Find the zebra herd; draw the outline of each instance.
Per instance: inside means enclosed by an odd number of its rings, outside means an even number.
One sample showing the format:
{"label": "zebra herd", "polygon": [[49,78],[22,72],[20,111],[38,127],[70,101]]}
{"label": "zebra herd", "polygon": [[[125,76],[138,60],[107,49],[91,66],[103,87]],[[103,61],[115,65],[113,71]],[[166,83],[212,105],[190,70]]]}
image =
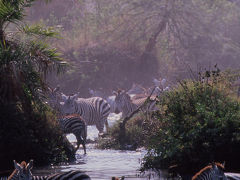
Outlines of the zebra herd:
{"label": "zebra herd", "polygon": [[107,129],[108,129],[108,125],[107,118],[110,113],[110,106],[107,102],[107,101],[102,98],[98,97],[87,98],[87,99],[82,98],[78,98],[78,94],[74,94],[76,95],[65,97],[67,96],[62,96],[64,99],[64,103],[62,107],[62,112],[65,114],[71,114],[75,113],[81,115],[81,116],[85,121],[87,125],[96,125],[97,130],[98,128],[99,133],[103,133],[104,125],[105,124]]}
{"label": "zebra herd", "polygon": [[84,150],[85,155],[86,153],[86,148],[85,146],[87,134],[87,125],[95,125],[99,132],[99,136],[103,134],[104,124],[108,130],[108,125],[107,118],[110,113],[110,106],[107,101],[102,98],[98,97],[87,98],[87,99],[82,98],[78,98],[78,95],[76,94],[72,96],[67,96],[63,94],[58,93],[59,88],[56,88],[53,90],[50,89],[49,101],[49,105],[58,112],[59,116],[59,122],[61,129],[62,127],[63,132],[67,134],[72,133],[76,136],[77,141],[77,145],[76,152],[79,147],[82,143]]}
{"label": "zebra herd", "polygon": [[[132,88],[127,92],[123,90],[118,90],[117,92],[113,92],[113,96],[83,98],[79,98],[79,93],[72,95],[68,96],[60,92],[60,88],[58,87],[54,89],[49,88],[48,95],[48,103],[52,108],[58,112],[58,117],[60,126],[65,134],[73,133],[76,137],[77,141],[77,145],[76,152],[81,143],[84,149],[84,153],[86,153],[85,142],[86,144],[87,128],[88,125],[95,125],[99,132],[99,136],[103,136],[104,126],[105,124],[107,132],[109,127],[107,119],[110,113],[118,113],[122,112],[122,118],[126,118],[128,116],[146,101],[148,94],[146,89],[138,85],[134,84]],[[156,102],[153,97],[150,101],[147,107],[143,111],[149,111],[154,110]],[[160,88],[162,92],[162,90],[164,89],[156,86],[154,90],[155,96],[159,94]],[[104,93],[96,92],[90,89],[90,93],[93,95],[100,94]],[[159,86],[162,82],[155,80],[155,84]]]}
{"label": "zebra herd", "polygon": [[[81,171],[77,170],[72,170],[65,172],[58,173],[46,176],[34,176],[31,171],[33,167],[33,160],[31,160],[28,164],[24,161],[22,161],[19,165],[14,159],[14,165],[15,169],[11,174],[10,176],[6,177],[1,177],[0,180],[89,180],[91,179],[88,175]],[[217,162],[213,162],[202,169],[193,176],[192,175],[192,180],[239,180],[240,176],[234,173],[224,173],[224,164],[222,164]],[[114,177],[111,179],[119,179],[115,177]]]}

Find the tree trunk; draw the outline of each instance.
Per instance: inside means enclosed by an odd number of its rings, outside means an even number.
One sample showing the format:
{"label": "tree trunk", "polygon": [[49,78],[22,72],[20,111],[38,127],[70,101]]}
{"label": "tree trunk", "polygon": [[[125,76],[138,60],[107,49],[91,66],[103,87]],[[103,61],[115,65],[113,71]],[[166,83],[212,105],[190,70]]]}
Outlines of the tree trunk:
{"label": "tree trunk", "polygon": [[153,51],[156,45],[158,36],[166,27],[166,26],[168,19],[168,13],[166,12],[158,26],[155,32],[151,35],[150,39],[149,39],[144,51],[140,57],[140,60],[138,72],[140,72],[139,77],[141,77],[141,80],[149,82],[148,76],[149,72],[157,71],[158,67],[156,67],[157,62],[154,62],[158,60],[152,55],[152,51]]}
{"label": "tree trunk", "polygon": [[156,32],[153,33],[149,40],[147,46],[146,44],[145,50],[142,55],[141,58],[141,60],[143,56],[144,58],[144,54],[146,54],[151,53],[155,46],[157,41],[157,38],[161,32],[165,29],[167,21],[167,12],[163,17],[162,21],[159,24],[157,30],[156,28]]}

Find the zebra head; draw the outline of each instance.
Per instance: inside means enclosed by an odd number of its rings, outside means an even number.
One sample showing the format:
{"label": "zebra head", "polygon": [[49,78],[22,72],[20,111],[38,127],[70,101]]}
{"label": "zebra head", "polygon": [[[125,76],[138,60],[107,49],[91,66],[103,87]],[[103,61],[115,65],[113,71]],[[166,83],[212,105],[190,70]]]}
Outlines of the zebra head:
{"label": "zebra head", "polygon": [[74,114],[75,112],[75,101],[77,100],[78,96],[78,94],[76,94],[72,96],[62,96],[62,98],[64,102],[64,104],[62,106],[62,112],[67,115],[70,114]]}
{"label": "zebra head", "polygon": [[48,104],[54,109],[60,110],[57,108],[59,108],[58,106],[60,103],[61,96],[59,92],[60,87],[59,86],[53,89],[49,87],[48,90],[47,97],[48,95]]}
{"label": "zebra head", "polygon": [[115,96],[108,96],[106,99],[106,100],[110,106],[110,112],[112,113],[119,114],[120,112],[120,111],[117,106],[115,99]]}
{"label": "zebra head", "polygon": [[222,164],[217,162],[213,162],[209,165],[208,165],[202,169],[192,177],[192,180],[227,180],[227,178],[224,173],[224,164]]}
{"label": "zebra head", "polygon": [[215,180],[227,180],[227,178],[224,173],[224,164],[217,163],[213,162],[215,163],[212,163],[212,170],[214,173],[212,174],[214,174],[212,179]]}
{"label": "zebra head", "polygon": [[122,111],[123,107],[127,105],[125,104],[131,102],[131,97],[123,90],[117,90],[119,91],[115,92],[114,93],[116,97],[115,100],[117,108],[119,111]]}
{"label": "zebra head", "polygon": [[30,160],[30,161],[27,165],[25,161],[24,161],[20,164],[18,164],[14,159],[14,164],[16,171],[15,170],[11,176],[16,177],[17,180],[31,180],[33,176],[32,175],[31,170],[33,166],[33,160]]}

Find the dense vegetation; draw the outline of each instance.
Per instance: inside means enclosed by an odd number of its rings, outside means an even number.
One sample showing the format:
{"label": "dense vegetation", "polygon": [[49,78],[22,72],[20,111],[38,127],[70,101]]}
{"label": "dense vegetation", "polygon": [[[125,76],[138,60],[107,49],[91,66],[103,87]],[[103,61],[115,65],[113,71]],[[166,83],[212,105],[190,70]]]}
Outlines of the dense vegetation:
{"label": "dense vegetation", "polygon": [[142,170],[153,169],[157,170],[162,169],[167,169],[174,166],[174,171],[183,174],[187,174],[196,172],[210,162],[215,161],[226,163],[226,169],[231,171],[238,170],[239,160],[238,152],[240,151],[240,103],[236,93],[236,87],[232,86],[237,74],[220,73],[218,69],[215,71],[208,71],[203,76],[199,78],[199,81],[187,80],[182,81],[171,90],[162,94],[158,99],[158,111],[154,112],[151,118],[147,118],[142,112],[137,114],[127,122],[125,139],[122,139],[120,126],[121,120],[111,129],[108,137],[99,141],[99,148],[134,149],[141,147],[146,147],[148,152],[144,159],[142,166]]}
{"label": "dense vegetation", "polygon": [[200,81],[182,81],[177,87],[160,97],[159,102],[159,111],[153,114],[152,120],[146,124],[147,126],[146,130],[148,135],[148,142],[147,146],[149,151],[143,164],[143,169],[166,169],[172,166],[176,166],[177,171],[183,173],[195,172],[203,167],[211,161],[226,162],[226,170],[238,170],[240,160],[238,154],[240,150],[240,103],[233,91],[230,80],[224,78],[228,75],[220,74],[217,70],[206,74],[211,76]]}
{"label": "dense vegetation", "polygon": [[145,115],[141,112],[136,115],[129,120],[126,124],[126,131],[124,137],[123,137],[121,128],[120,128],[122,121],[122,119],[121,119],[115,123],[113,127],[111,127],[108,133],[105,138],[99,139],[98,142],[97,147],[101,149],[106,149],[110,148],[114,149],[131,150],[135,150],[138,148],[145,146],[146,136],[144,132],[143,124],[145,119]]}
{"label": "dense vegetation", "polygon": [[46,90],[45,77],[47,72],[54,68],[61,71],[62,62],[55,49],[49,47],[46,43],[49,37],[58,35],[53,32],[51,28],[45,28],[38,25],[32,26],[25,25],[22,20],[24,16],[24,9],[30,6],[34,0],[16,0],[12,1],[6,0],[1,0],[0,3],[0,115],[0,142],[0,158],[2,162],[0,166],[1,169],[7,169],[12,168],[13,159],[20,161],[25,160],[34,159],[37,165],[45,165],[51,162],[59,162],[74,159],[74,153],[70,144],[66,141],[58,127],[55,115],[44,103],[44,91]]}

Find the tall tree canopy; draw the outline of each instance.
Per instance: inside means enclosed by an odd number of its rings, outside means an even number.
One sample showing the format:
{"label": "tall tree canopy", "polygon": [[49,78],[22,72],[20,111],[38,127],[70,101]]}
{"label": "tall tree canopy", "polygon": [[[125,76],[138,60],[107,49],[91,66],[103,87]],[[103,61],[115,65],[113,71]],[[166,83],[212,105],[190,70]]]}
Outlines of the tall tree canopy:
{"label": "tall tree canopy", "polygon": [[[117,76],[110,72],[117,64],[121,70],[117,71],[118,76],[114,82],[120,82],[114,86],[108,85],[112,88],[124,82],[125,86],[130,86],[132,82],[136,81],[141,77],[143,81],[150,82],[150,78],[154,76],[168,77],[168,79],[174,80],[189,77],[189,69],[196,70],[200,68],[207,68],[217,63],[219,68],[239,68],[239,37],[238,33],[240,25],[238,20],[240,16],[239,5],[236,1],[220,0],[208,0],[204,1],[198,0],[132,0],[104,0],[100,1],[96,0],[83,0],[66,2],[62,0],[53,0],[48,7],[41,5],[41,1],[30,13],[33,21],[40,19],[47,24],[59,27],[65,39],[55,42],[56,46],[63,50],[65,56],[74,65],[75,69],[69,73],[69,77],[68,82],[76,82],[74,84],[84,84],[77,87],[72,86],[78,90],[97,82],[88,79],[94,79],[95,76],[100,77],[106,71],[110,71],[109,76],[113,77]],[[94,48],[101,49],[106,53],[106,50],[117,55],[115,56],[123,55],[122,58],[111,57],[108,63],[102,63],[107,57],[103,58],[98,56],[99,51],[93,50]],[[134,72],[135,76],[128,74],[130,83],[124,78],[126,73],[122,67],[131,67],[125,64],[126,57],[128,57],[132,68],[128,70]],[[38,12],[43,9],[43,16]],[[104,64],[104,69],[98,69]],[[142,74],[148,75],[144,78]]]}

